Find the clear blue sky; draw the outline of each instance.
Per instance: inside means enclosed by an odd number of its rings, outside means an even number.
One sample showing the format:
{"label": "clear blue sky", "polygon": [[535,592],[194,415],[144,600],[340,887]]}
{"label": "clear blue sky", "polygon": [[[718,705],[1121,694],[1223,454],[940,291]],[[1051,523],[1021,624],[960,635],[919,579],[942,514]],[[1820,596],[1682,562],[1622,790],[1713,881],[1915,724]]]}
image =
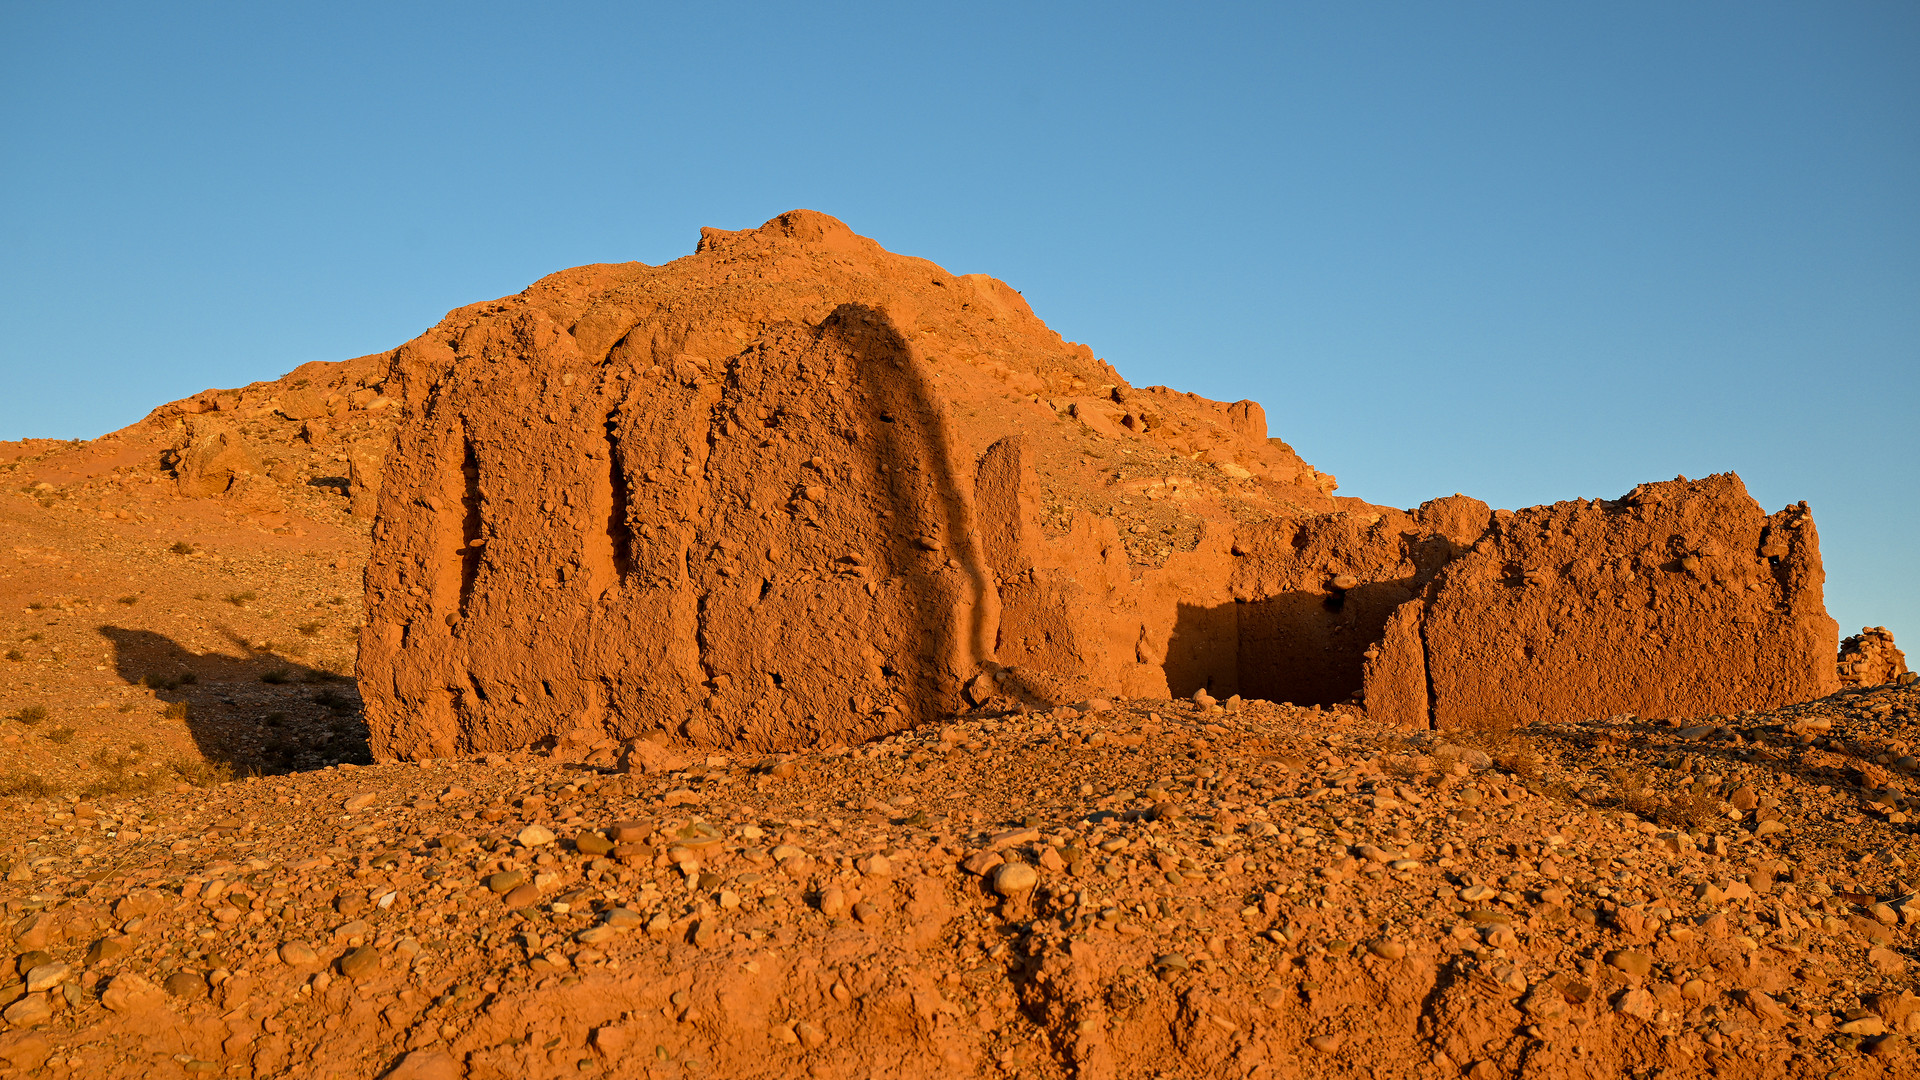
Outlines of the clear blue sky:
{"label": "clear blue sky", "polygon": [[1845,632],[1880,623],[1920,648],[1920,4],[1895,2],[1129,5],[5,4],[0,20],[0,437],[99,435],[183,394],[391,347],[461,304],[514,292],[546,272],[591,261],[665,261],[691,251],[700,226],[749,227],[794,206],[828,211],[892,249],[1009,280],[1067,338],[1086,342],[1133,380],[1264,402],[1278,434],[1358,496],[1402,506],[1461,490],[1505,506],[1621,494],[1639,481],[1736,469],[1767,508],[1809,499],[1823,534],[1831,608]]}

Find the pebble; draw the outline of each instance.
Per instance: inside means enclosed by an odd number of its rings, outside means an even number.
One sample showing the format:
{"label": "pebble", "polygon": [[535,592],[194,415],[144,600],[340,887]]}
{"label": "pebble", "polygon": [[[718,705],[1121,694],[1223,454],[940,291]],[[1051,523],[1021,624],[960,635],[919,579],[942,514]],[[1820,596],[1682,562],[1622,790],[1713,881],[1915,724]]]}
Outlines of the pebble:
{"label": "pebble", "polygon": [[46,993],[29,993],[6,1007],[0,1014],[10,1024],[17,1028],[31,1027],[46,1023],[52,1018],[52,1009]]}
{"label": "pebble", "polygon": [[282,944],[277,951],[281,961],[289,966],[299,967],[317,964],[320,958],[318,952],[309,944],[303,941],[289,941]]}
{"label": "pebble", "polygon": [[1396,961],[1403,959],[1407,953],[1407,948],[1405,944],[1397,941],[1383,940],[1376,940],[1368,944],[1369,951],[1375,956],[1385,960]]}
{"label": "pebble", "polygon": [[90,947],[83,960],[84,966],[93,967],[114,960],[128,953],[130,947],[124,938],[110,936],[97,939]]}
{"label": "pebble", "polygon": [[1643,952],[1635,950],[1615,950],[1605,953],[1604,960],[1608,965],[1634,978],[1644,978],[1650,973],[1652,965],[1652,957]]}
{"label": "pebble", "polygon": [[1031,891],[1038,884],[1038,875],[1036,870],[1026,863],[1009,862],[1000,865],[993,873],[992,884],[993,890],[1003,897],[1010,898],[1021,896]]}
{"label": "pebble", "polygon": [[65,962],[41,963],[26,972],[25,983],[28,993],[36,993],[50,990],[66,981],[72,974],[72,968]]}
{"label": "pebble", "polygon": [[1614,1002],[1614,1010],[1621,1014],[1649,1021],[1653,1019],[1657,1008],[1653,995],[1643,988],[1632,988],[1621,993]]}
{"label": "pebble", "polygon": [[112,977],[101,994],[102,1005],[109,1010],[118,1013],[140,1012],[157,1006],[163,1002],[163,992],[140,974],[129,972],[123,972]]}
{"label": "pebble", "polygon": [[186,1000],[195,1000],[206,997],[208,991],[208,985],[204,976],[198,973],[182,971],[174,973],[166,978],[162,985],[168,995]]}
{"label": "pebble", "polygon": [[372,945],[363,945],[344,954],[338,962],[338,969],[341,975],[358,981],[376,974],[380,967],[380,954]]}
{"label": "pebble", "polygon": [[377,801],[377,795],[370,793],[362,793],[347,799],[343,804],[343,809],[349,813],[356,812],[371,806]]}
{"label": "pebble", "polygon": [[516,836],[516,840],[522,847],[533,848],[553,843],[556,837],[552,831],[544,826],[537,824],[532,824],[521,830]]}

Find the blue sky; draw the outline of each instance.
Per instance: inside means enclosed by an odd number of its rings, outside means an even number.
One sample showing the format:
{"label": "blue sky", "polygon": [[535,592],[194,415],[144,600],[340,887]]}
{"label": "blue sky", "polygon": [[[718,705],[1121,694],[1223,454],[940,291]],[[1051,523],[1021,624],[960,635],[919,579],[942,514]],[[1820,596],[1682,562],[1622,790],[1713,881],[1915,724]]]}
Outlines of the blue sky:
{"label": "blue sky", "polygon": [[548,271],[592,261],[664,261],[691,252],[699,226],[748,227],[795,206],[827,211],[893,249],[1010,281],[1063,336],[1088,343],[1132,380],[1264,402],[1274,429],[1354,495],[1401,506],[1460,490],[1506,506],[1621,494],[1639,481],[1736,469],[1767,508],[1810,500],[1828,559],[1830,607],[1846,633],[1870,623],[1920,643],[1920,5],[1901,3],[1045,5],[10,4],[0,16],[0,436],[91,437],[133,421],[164,400],[394,346],[459,304],[514,292]]}

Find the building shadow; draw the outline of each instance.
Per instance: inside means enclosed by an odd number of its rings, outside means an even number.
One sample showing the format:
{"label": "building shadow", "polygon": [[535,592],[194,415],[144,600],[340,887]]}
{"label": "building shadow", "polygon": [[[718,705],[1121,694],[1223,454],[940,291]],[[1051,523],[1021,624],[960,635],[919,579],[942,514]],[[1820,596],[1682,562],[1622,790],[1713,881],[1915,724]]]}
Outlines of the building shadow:
{"label": "building shadow", "polygon": [[167,705],[169,714],[184,720],[201,756],[209,763],[226,766],[238,773],[280,773],[318,769],[340,763],[372,763],[358,690],[353,681],[275,653],[258,651],[228,629],[220,630],[244,656],[215,652],[199,653],[158,632],[107,625],[98,630],[114,649],[114,670],[126,683],[146,686]]}
{"label": "building shadow", "polygon": [[[945,408],[907,341],[884,312],[856,303],[838,307],[820,328],[849,344],[860,384],[869,389],[860,414],[867,481],[879,492],[887,513],[874,527],[888,568],[905,587],[913,655],[901,656],[896,689],[907,705],[909,725],[949,715],[963,707],[959,687],[993,651],[985,636],[992,580],[971,511],[972,467],[957,468]],[[942,544],[943,561],[920,548],[929,537]]]}

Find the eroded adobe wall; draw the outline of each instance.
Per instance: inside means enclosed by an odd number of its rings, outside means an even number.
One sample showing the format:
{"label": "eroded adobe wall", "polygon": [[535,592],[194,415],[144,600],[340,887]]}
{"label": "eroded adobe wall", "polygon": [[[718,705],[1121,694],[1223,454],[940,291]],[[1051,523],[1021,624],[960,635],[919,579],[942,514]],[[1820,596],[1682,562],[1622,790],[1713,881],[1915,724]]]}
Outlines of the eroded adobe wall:
{"label": "eroded adobe wall", "polygon": [[1790,701],[1831,686],[1834,633],[1821,608],[1817,545],[1803,511],[1765,518],[1732,477],[1642,488],[1617,504],[1562,504],[1495,518],[1483,503],[1457,495],[1405,512],[1331,494],[1337,485],[1268,433],[1260,406],[1129,385],[1085,347],[1060,340],[1006,284],[889,253],[824,215],[796,211],[745,232],[705,231],[697,254],[661,267],[599,264],[552,275],[516,296],[460,309],[392,355],[383,385],[403,409],[385,469],[353,463],[355,507],[378,505],[359,672],[376,755],[392,758],[615,741],[653,733],[701,745],[772,749],[851,741],[948,714],[984,693],[1032,704],[1212,691],[1316,705],[1359,699],[1397,725],[1496,725],[1595,708],[1668,716]]}
{"label": "eroded adobe wall", "polygon": [[1860,634],[1850,636],[1842,641],[1838,657],[1838,674],[1840,683],[1845,686],[1876,686],[1894,682],[1908,673],[1904,653],[1897,647],[1893,634],[1884,627],[1864,627]]}
{"label": "eroded adobe wall", "polygon": [[553,339],[536,343],[540,364],[501,362],[443,383],[420,421],[407,426],[385,482],[369,590],[377,639],[362,657],[375,753],[388,759],[630,737],[656,731],[702,743],[777,748],[873,736],[957,704],[960,678],[976,668],[990,625],[989,585],[971,516],[969,473],[956,472],[941,407],[897,331],[881,313],[849,305],[817,327],[777,327],[718,372],[686,359],[671,368],[646,363],[576,364]]}
{"label": "eroded adobe wall", "polygon": [[1829,694],[1837,685],[1833,660],[1838,630],[1824,610],[1817,534],[1804,504],[1767,516],[1736,477],[1727,475],[1643,485],[1618,501],[1575,501],[1496,515],[1493,527],[1471,550],[1448,564],[1421,598],[1410,601],[1368,669],[1367,699],[1411,722],[1422,674],[1431,724],[1444,728],[1500,728],[1554,719],[1623,713],[1655,717],[1686,717],[1770,707]]}

